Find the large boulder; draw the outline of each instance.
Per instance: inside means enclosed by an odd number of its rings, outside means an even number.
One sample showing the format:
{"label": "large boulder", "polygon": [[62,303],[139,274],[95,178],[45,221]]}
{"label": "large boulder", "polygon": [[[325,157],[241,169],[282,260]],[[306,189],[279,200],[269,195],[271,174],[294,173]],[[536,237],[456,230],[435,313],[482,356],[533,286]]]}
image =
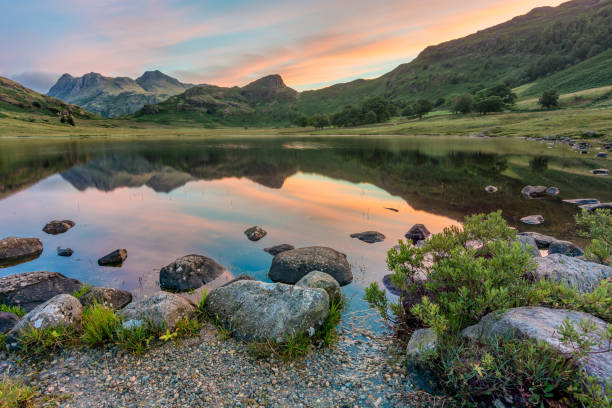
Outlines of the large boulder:
{"label": "large boulder", "polygon": [[612,351],[606,351],[608,342],[603,340],[602,335],[607,332],[607,323],[602,320],[584,312],[544,308],[545,307],[519,307],[500,312],[493,312],[482,318],[480,322],[463,330],[462,335],[473,340],[484,341],[491,338],[509,335],[519,339],[528,339],[544,342],[554,349],[562,353],[570,353],[574,350],[568,345],[562,343],[559,329],[567,317],[574,325],[577,331],[581,331],[577,324],[582,320],[592,323],[597,329],[592,338],[596,342],[603,342],[593,348],[594,354],[590,354],[580,360],[581,366],[588,375],[595,376],[603,383],[609,379],[612,374]]}
{"label": "large boulder", "polygon": [[349,236],[352,238],[356,238],[364,242],[369,243],[375,243],[384,241],[386,237],[382,233],[375,231],[366,231],[364,232],[358,233],[354,233]]}
{"label": "large boulder", "polygon": [[264,251],[272,255],[273,256],[275,256],[282,252],[295,249],[296,248],[292,245],[288,244],[281,244],[271,247],[264,248]]}
{"label": "large boulder", "polygon": [[545,197],[547,194],[547,187],[545,186],[538,186],[526,185],[521,191],[521,195],[522,193],[523,197],[531,199]]}
{"label": "large boulder", "polygon": [[8,237],[0,240],[0,265],[8,264],[36,258],[43,252],[43,244],[38,238],[28,238]]}
{"label": "large boulder", "polygon": [[405,237],[413,241],[413,243],[427,239],[431,234],[429,230],[422,224],[415,224],[405,235]]}
{"label": "large boulder", "polygon": [[223,273],[224,268],[212,259],[204,256],[192,254],[181,257],[160,270],[160,287],[163,289],[178,292],[182,292],[198,288],[212,281],[218,277]]}
{"label": "large boulder", "polygon": [[4,312],[0,311],[0,334],[3,334],[9,332],[18,322],[20,320],[18,316],[12,313]]}
{"label": "large boulder", "polygon": [[262,228],[258,226],[253,226],[244,231],[245,234],[249,240],[254,241],[258,241],[267,235],[267,232]]}
{"label": "large boulder", "polygon": [[438,337],[434,329],[430,328],[418,329],[412,335],[406,349],[406,354],[408,361],[414,364],[418,363],[421,356],[436,349],[438,342]]}
{"label": "large boulder", "polygon": [[535,232],[522,232],[517,234],[517,236],[525,236],[530,237],[534,239],[539,250],[540,249],[548,249],[551,243],[557,240],[555,237],[545,235]]}
{"label": "large boulder", "polygon": [[24,316],[13,328],[7,335],[6,343],[9,347],[14,348],[20,334],[28,328],[41,329],[58,326],[68,326],[80,331],[82,323],[82,306],[78,299],[68,294],[60,294],[50,299],[44,303],[38,306]]}
{"label": "large boulder", "polygon": [[103,305],[116,310],[120,310],[132,301],[132,295],[130,292],[113,288],[101,287],[94,287],[79,298],[80,301],[83,306],[93,305],[95,303]]}
{"label": "large boulder", "polygon": [[310,272],[315,270],[330,274],[342,286],[348,284],[353,280],[353,276],[346,255],[328,247],[306,247],[283,252],[275,256],[272,262],[268,275],[272,281],[293,284]]}
{"label": "large boulder", "polygon": [[540,257],[541,255],[538,249],[537,243],[533,237],[525,235],[517,235],[516,239],[521,245],[524,251],[528,253],[534,257]]}
{"label": "large boulder", "polygon": [[326,273],[318,271],[312,271],[300,279],[295,285],[296,287],[315,288],[325,289],[331,302],[331,300],[339,301],[342,297],[340,285],[332,276]]}
{"label": "large boulder", "polygon": [[53,220],[47,224],[43,227],[43,231],[49,234],[55,235],[63,233],[74,227],[75,223],[70,220],[63,220],[61,221],[57,220]]}
{"label": "large boulder", "polygon": [[549,254],[561,254],[566,255],[572,257],[578,257],[584,255],[584,252],[576,245],[569,241],[555,240],[557,241],[553,241],[549,247]]}
{"label": "large boulder", "polygon": [[117,313],[122,317],[124,327],[129,328],[137,327],[147,323],[149,323],[156,327],[168,330],[174,330],[178,322],[184,318],[191,318],[195,316],[196,312],[196,307],[191,301],[179,295],[160,291],[137,301],[133,302]]}
{"label": "large boulder", "polygon": [[601,281],[612,277],[612,267],[586,261],[560,254],[554,254],[544,257],[535,259],[536,267],[534,274],[537,279],[549,279],[563,283],[578,290],[585,292],[591,292]]}
{"label": "large boulder", "polygon": [[220,321],[235,337],[243,340],[263,342],[268,340],[280,342],[286,340],[292,335],[304,332],[311,332],[325,321],[329,313],[329,297],[323,289],[304,288],[278,283],[266,283],[258,281],[243,280],[214,290],[209,293],[206,300],[206,310]]}
{"label": "large boulder", "polygon": [[128,254],[126,249],[118,249],[104,256],[97,261],[100,266],[121,266],[123,262],[127,259]]}
{"label": "large boulder", "polygon": [[32,311],[35,307],[60,294],[71,294],[81,287],[82,285],[78,280],[69,278],[57,272],[39,271],[41,272],[30,272],[11,275],[0,278],[0,304],[19,306],[23,308],[27,311]]}

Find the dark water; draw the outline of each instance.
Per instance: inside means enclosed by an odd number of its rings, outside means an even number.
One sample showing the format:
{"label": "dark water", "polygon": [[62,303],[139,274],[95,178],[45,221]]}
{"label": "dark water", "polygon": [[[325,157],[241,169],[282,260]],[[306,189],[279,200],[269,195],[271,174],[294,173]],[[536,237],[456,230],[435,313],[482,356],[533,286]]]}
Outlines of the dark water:
{"label": "dark water", "polygon": [[[338,137],[281,138],[277,137],[225,137],[220,139],[149,141],[70,141],[0,140],[0,236],[39,237],[46,247],[39,259],[0,270],[0,276],[27,271],[46,270],[57,271],[85,282],[131,290],[138,296],[158,290],[158,269],[184,254],[197,253],[211,257],[228,269],[220,282],[244,272],[265,281],[272,258],[262,248],[287,242],[298,247],[317,245],[329,246],[347,254],[356,281],[343,289],[351,299],[349,311],[363,309],[362,295],[364,286],[386,275],[385,254],[415,223],[423,223],[434,233],[461,221],[466,214],[503,209],[506,220],[525,231],[518,221],[524,215],[543,214],[547,224],[529,229],[574,240],[573,216],[577,208],[561,203],[562,198],[592,197],[612,202],[612,182],[609,177],[590,176],[588,169],[610,166],[607,159],[594,159],[596,151],[582,156],[565,146],[521,140],[446,138]],[[519,193],[525,184],[556,186],[562,191],[559,197],[540,200],[524,200]],[[121,268],[99,267],[96,259],[117,248],[126,248],[130,256]],[[67,233],[51,237],[40,230],[51,219],[72,219],[77,225]],[[367,244],[349,237],[351,233],[369,230],[381,231],[387,238],[383,243]],[[249,242],[242,232],[254,224],[268,230],[268,235],[259,242]],[[76,252],[70,259],[56,256],[56,247],[70,247]],[[482,189],[491,183],[501,190],[491,196]]]}

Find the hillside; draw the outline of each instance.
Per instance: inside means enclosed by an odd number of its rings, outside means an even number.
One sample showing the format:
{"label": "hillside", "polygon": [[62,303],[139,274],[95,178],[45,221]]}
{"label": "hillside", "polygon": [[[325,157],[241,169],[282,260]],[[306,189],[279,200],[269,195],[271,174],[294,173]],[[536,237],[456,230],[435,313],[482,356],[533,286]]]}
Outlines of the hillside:
{"label": "hillside", "polygon": [[[46,116],[59,116],[63,114],[71,114],[76,117],[81,118],[91,118],[96,116],[78,106],[66,103],[58,99],[40,94],[13,81],[0,76],[0,110],[9,113],[17,112],[22,113],[31,113]],[[6,115],[0,112],[0,117]]]}
{"label": "hillside", "polygon": [[184,84],[173,78],[158,71],[148,71],[135,80],[127,77],[106,77],[96,73],[89,73],[81,77],[73,77],[68,74],[63,74],[49,91],[47,95],[82,106],[90,111],[105,117],[113,117],[133,113],[147,104],[152,104],[160,102],[173,95],[179,94],[192,87],[192,84]]}

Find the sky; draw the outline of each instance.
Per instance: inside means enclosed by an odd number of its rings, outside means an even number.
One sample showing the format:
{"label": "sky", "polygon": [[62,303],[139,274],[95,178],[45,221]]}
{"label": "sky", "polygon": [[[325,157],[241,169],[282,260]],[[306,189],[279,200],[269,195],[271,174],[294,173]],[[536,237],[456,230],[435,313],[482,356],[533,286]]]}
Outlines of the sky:
{"label": "sky", "polygon": [[89,72],[97,72],[107,76],[139,77],[144,71],[157,69],[188,83],[205,83],[223,86],[241,86],[268,74],[281,74],[287,85],[299,90],[314,89],[359,78],[373,78],[413,59],[427,46],[461,37],[521,15],[536,7],[562,4],[557,0],[428,0],[311,0],[307,1],[249,0],[95,0],[0,0],[0,37],[3,41],[0,57],[0,73],[40,92],[46,92],[63,72],[77,77]]}

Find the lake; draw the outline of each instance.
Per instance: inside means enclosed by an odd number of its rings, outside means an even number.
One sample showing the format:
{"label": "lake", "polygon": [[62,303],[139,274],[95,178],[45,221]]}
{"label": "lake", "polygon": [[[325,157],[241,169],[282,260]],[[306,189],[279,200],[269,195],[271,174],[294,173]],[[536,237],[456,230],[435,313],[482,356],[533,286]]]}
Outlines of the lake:
{"label": "lake", "polygon": [[[461,222],[465,215],[502,209],[506,220],[521,231],[531,230],[584,244],[575,234],[573,218],[578,209],[560,200],[589,197],[612,202],[612,182],[609,177],[593,176],[588,170],[609,166],[609,159],[595,159],[595,148],[585,156],[564,144],[520,139],[384,137],[225,137],[221,138],[150,140],[0,140],[0,236],[40,237],[45,247],[42,256],[32,261],[0,269],[0,276],[38,270],[56,271],[88,283],[130,290],[138,297],[159,290],[159,269],[185,254],[197,253],[214,259],[229,270],[211,288],[243,273],[265,281],[273,257],[262,249],[284,243],[300,247],[317,245],[328,246],[346,254],[356,279],[343,289],[349,300],[349,312],[366,309],[362,296],[365,285],[381,281],[386,271],[385,254],[415,223],[423,223],[433,234]],[[526,184],[554,186],[561,190],[558,196],[536,200],[522,199],[520,191]],[[129,257],[120,268],[98,266],[97,259],[117,248],[127,248]],[[77,225],[67,233],[53,236],[40,231],[52,219],[71,219]],[[370,230],[380,231],[387,237],[384,242],[369,244],[350,238],[350,234]],[[259,242],[250,242],[243,231],[257,224],[269,233]],[[547,222],[534,228],[520,224],[520,217],[541,213]],[[72,247],[74,254],[71,258],[58,257],[56,247]],[[496,194],[485,193],[484,187],[491,184],[500,188]]]}

